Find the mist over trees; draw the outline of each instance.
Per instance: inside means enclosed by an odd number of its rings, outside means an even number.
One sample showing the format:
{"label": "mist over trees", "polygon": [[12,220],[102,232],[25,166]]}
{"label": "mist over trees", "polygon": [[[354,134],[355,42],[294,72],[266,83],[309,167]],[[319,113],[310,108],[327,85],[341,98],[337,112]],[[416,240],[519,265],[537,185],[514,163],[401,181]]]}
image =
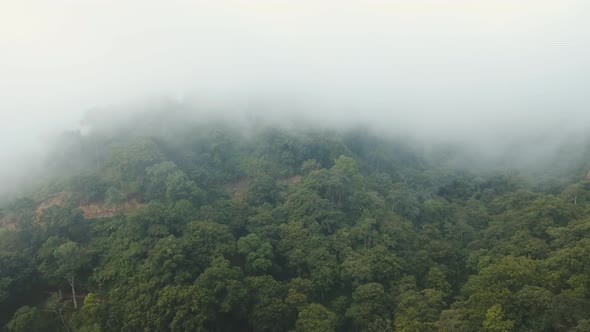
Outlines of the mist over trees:
{"label": "mist over trees", "polygon": [[[276,125],[201,120],[165,111],[140,113],[112,127],[102,118],[86,132],[68,132],[56,141],[47,161],[45,180],[27,195],[2,206],[0,238],[0,322],[6,331],[517,331],[584,331],[590,322],[587,262],[590,186],[584,178],[587,164],[575,162],[557,173],[474,168],[456,162],[460,149],[452,146],[424,146],[414,141],[380,134],[365,127],[342,129]],[[589,156],[572,155],[570,160],[583,160]]]}
{"label": "mist over trees", "polygon": [[[485,1],[460,0],[322,1],[196,1],[174,0],[148,2],[137,0],[118,1],[23,0],[0,3],[0,86],[0,155],[11,162],[0,163],[0,200],[6,191],[22,191],[22,184],[28,182],[30,172],[45,169],[36,157],[46,152],[52,136],[66,130],[77,130],[81,116],[89,109],[105,109],[101,122],[116,129],[138,110],[152,107],[160,97],[195,105],[232,122],[240,111],[259,113],[255,117],[288,122],[304,117],[317,124],[340,128],[362,124],[386,133],[421,138],[428,143],[469,143],[471,159],[486,165],[504,162],[503,167],[530,168],[547,162],[557,151],[582,146],[590,127],[590,104],[586,88],[590,83],[590,51],[589,4],[586,0],[507,0]],[[567,158],[555,158],[554,163],[562,168],[571,162]],[[156,118],[151,129],[158,130]]]}
{"label": "mist over trees", "polygon": [[590,331],[590,21],[589,0],[460,0],[276,1],[17,0],[0,3],[0,332],[212,331],[347,332]]}

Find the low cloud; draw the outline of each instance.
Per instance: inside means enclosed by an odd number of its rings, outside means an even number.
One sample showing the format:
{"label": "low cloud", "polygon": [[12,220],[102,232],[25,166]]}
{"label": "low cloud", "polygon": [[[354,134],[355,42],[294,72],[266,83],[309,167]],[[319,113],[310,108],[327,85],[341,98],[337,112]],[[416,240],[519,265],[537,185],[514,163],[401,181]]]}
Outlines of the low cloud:
{"label": "low cloud", "polygon": [[134,1],[45,1],[23,0],[0,4],[0,152],[3,156],[0,179],[5,187],[28,168],[37,167],[34,156],[42,154],[47,138],[61,131],[80,127],[87,110],[141,111],[148,100],[168,99],[195,109],[225,112],[230,121],[236,112],[254,112],[270,119],[306,117],[310,122],[334,126],[369,125],[380,131],[408,135],[425,141],[466,144],[492,158],[516,157],[533,162],[567,144],[584,145],[590,118],[588,88],[590,81],[590,5],[585,1],[564,0],[482,1],[455,0],[377,1]]}

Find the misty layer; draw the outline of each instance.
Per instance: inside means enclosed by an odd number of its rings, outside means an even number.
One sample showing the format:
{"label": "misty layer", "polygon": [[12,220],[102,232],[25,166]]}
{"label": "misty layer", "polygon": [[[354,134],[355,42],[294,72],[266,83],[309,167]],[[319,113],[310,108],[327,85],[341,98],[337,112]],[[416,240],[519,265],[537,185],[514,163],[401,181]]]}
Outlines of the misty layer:
{"label": "misty layer", "polygon": [[[99,1],[93,0],[82,3],[60,0],[49,3],[27,0],[0,4],[0,152],[7,161],[0,165],[1,186],[15,191],[14,179],[29,180],[19,170],[39,167],[39,158],[28,158],[48,151],[46,140],[65,130],[76,130],[86,110],[119,108],[117,112],[132,113],[136,106],[114,108],[109,105],[147,104],[161,96],[224,114],[232,121],[236,110],[256,111],[261,119],[297,120],[305,116],[310,124],[341,128],[362,124],[393,135],[407,135],[428,142],[467,143],[491,165],[517,160],[505,167],[542,165],[558,151],[583,143],[589,125],[587,88],[590,75],[588,2],[580,0],[414,1],[273,1],[267,0],[224,2],[174,0],[159,3]],[[125,126],[127,122],[121,124],[113,118],[109,126]]]}
{"label": "misty layer", "polygon": [[231,147],[239,150],[244,140],[255,140],[266,130],[282,130],[306,141],[323,132],[329,132],[338,137],[361,133],[373,139],[377,145],[403,146],[407,153],[452,170],[467,170],[474,173],[508,170],[516,171],[532,179],[550,176],[578,176],[588,169],[589,143],[587,134],[573,132],[539,133],[527,132],[526,137],[516,140],[499,138],[492,142],[479,142],[476,136],[473,140],[458,140],[451,135],[435,139],[409,128],[379,126],[364,122],[341,122],[337,125],[325,117],[327,113],[315,115],[295,106],[281,108],[281,104],[258,103],[250,108],[228,108],[224,105],[208,104],[197,108],[193,103],[160,99],[147,102],[88,111],[75,129],[47,136],[42,144],[37,144],[35,150],[22,149],[18,157],[0,168],[1,189],[0,195],[6,198],[24,194],[57,177],[102,170],[109,161],[110,155],[119,143],[135,138],[147,138],[165,142],[170,139],[177,140],[180,132],[186,140],[197,140],[212,128],[232,138]]}
{"label": "misty layer", "polygon": [[466,148],[441,142],[427,144],[403,135],[385,134],[362,126],[334,127],[248,116],[214,120],[215,108],[207,115],[168,101],[133,113],[99,110],[86,116],[83,130],[65,132],[54,140],[43,165],[44,177],[28,194],[0,205],[0,326],[11,332],[50,331],[417,331],[585,331],[590,324],[590,295],[587,290],[590,225],[590,178],[584,178],[588,154],[579,164],[569,151],[562,152],[570,164],[559,172],[533,171],[519,173],[474,166],[480,164]]}

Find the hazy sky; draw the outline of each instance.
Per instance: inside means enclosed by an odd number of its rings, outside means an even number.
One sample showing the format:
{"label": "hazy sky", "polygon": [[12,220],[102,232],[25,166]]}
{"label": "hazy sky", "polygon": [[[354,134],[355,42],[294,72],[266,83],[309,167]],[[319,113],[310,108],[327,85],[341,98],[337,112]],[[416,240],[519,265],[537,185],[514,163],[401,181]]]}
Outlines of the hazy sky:
{"label": "hazy sky", "polygon": [[[32,144],[41,141],[47,132],[75,125],[87,109],[119,104],[160,96],[179,98],[196,97],[241,108],[254,102],[295,103],[312,116],[333,118],[334,123],[364,121],[395,130],[401,127],[422,135],[464,140],[468,137],[488,142],[526,138],[535,133],[566,133],[586,128],[590,123],[590,0],[455,0],[326,1],[284,0],[248,1],[50,0],[0,0],[0,150],[4,160],[10,160],[23,148],[15,140]],[[7,165],[1,165],[0,174],[7,174]]]}

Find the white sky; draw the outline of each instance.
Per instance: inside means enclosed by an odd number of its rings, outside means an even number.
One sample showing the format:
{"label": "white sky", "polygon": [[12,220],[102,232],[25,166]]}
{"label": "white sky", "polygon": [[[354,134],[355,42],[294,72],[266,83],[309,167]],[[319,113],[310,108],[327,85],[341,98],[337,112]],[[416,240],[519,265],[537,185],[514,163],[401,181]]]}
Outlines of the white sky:
{"label": "white sky", "polygon": [[176,96],[199,95],[237,105],[248,100],[298,100],[309,107],[309,113],[331,118],[335,123],[363,121],[384,127],[402,127],[429,136],[451,136],[458,140],[472,139],[474,135],[489,141],[507,137],[518,137],[532,131],[571,131],[586,127],[590,118],[589,100],[590,75],[590,2],[585,0],[427,0],[356,1],[254,0],[247,1],[51,0],[0,0],[0,152],[7,159],[28,146],[14,142],[36,143],[47,131],[58,130],[76,124],[85,110],[156,96]]}

